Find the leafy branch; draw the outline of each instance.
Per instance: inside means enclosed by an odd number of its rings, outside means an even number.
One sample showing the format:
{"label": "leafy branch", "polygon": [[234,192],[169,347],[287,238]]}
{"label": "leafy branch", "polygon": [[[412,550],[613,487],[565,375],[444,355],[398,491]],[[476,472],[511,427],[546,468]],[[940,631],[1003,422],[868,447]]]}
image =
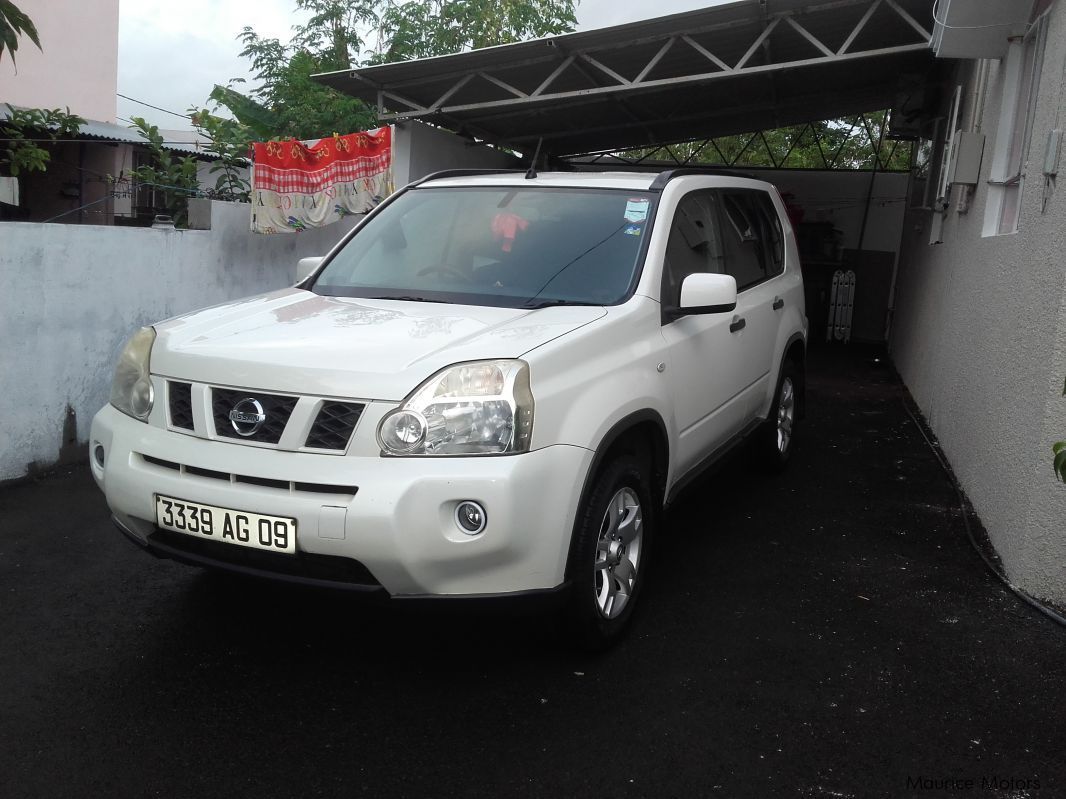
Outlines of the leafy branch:
{"label": "leafy branch", "polygon": [[0,0],[0,59],[6,49],[10,53],[13,65],[15,61],[15,54],[19,45],[18,38],[24,34],[41,50],[39,35],[34,24],[27,15],[23,12],[10,0]]}
{"label": "leafy branch", "polygon": [[206,109],[189,108],[189,112],[196,131],[210,140],[206,150],[217,158],[210,168],[210,174],[218,174],[214,188],[211,193],[214,199],[248,202],[250,198],[250,183],[244,176],[251,144],[255,136],[254,132],[239,121],[216,116]]}
{"label": "leafy branch", "polygon": [[40,139],[54,140],[77,134],[85,119],[70,113],[69,107],[64,111],[57,109],[22,109],[6,104],[8,118],[0,121],[0,138],[5,140],[3,154],[0,158],[0,167],[12,176],[17,176],[22,172],[45,171],[50,161],[50,152],[40,145]]}
{"label": "leafy branch", "polygon": [[151,153],[154,163],[138,167],[130,172],[135,181],[161,189],[163,197],[165,209],[174,220],[176,226],[185,226],[188,216],[188,197],[199,194],[197,174],[197,160],[189,155],[177,159],[163,145],[164,140],[156,125],[149,125],[142,117],[132,117],[132,128],[137,130],[146,141],[146,145]]}

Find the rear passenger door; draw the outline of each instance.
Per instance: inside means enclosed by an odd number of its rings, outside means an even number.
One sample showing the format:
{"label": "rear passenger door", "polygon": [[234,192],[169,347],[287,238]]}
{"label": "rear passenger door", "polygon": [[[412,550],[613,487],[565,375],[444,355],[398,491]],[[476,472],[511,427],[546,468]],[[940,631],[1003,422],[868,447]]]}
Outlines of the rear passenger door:
{"label": "rear passenger door", "polygon": [[776,345],[783,301],[776,278],[782,274],[784,266],[784,244],[782,227],[772,200],[765,191],[756,189],[720,189],[719,194],[725,271],[736,278],[738,290],[737,316],[745,324],[740,332],[748,361],[745,366],[743,404],[747,420],[763,412],[774,371],[773,357]]}

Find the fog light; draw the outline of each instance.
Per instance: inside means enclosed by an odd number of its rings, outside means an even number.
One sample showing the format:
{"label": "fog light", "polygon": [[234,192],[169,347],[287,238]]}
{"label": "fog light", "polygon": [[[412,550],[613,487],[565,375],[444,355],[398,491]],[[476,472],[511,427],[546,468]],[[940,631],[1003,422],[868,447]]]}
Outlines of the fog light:
{"label": "fog light", "polygon": [[484,531],[487,521],[487,516],[483,507],[478,503],[471,501],[463,501],[457,505],[455,513],[456,523],[463,532],[469,535],[476,535]]}
{"label": "fog light", "polygon": [[94,457],[95,461],[99,467],[103,468],[105,460],[105,452],[103,446],[99,444],[97,444],[94,449]]}

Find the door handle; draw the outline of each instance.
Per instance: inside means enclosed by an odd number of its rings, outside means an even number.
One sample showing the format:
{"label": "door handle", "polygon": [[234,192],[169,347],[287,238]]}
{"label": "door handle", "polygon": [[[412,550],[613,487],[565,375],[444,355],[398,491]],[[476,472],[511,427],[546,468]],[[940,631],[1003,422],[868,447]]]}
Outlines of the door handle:
{"label": "door handle", "polygon": [[729,328],[731,333],[735,333],[742,329],[746,326],[746,322],[744,318],[737,316],[735,316]]}
{"label": "door handle", "polygon": [[783,299],[779,298],[775,298],[772,306],[774,311],[778,311],[784,307],[784,303]]}

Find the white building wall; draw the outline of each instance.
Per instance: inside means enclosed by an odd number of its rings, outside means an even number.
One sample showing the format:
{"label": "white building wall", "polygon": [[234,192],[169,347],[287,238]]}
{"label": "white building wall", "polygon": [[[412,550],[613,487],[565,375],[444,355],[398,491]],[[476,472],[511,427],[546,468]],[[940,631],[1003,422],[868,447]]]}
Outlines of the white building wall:
{"label": "white building wall", "polygon": [[437,171],[461,168],[520,168],[521,162],[513,156],[482,144],[478,144],[449,132],[415,121],[410,121],[394,125],[394,182],[398,189],[411,181]]}
{"label": "white building wall", "polygon": [[0,103],[36,108],[66,108],[83,118],[116,123],[119,0],[19,0],[16,4],[35,23],[41,43],[41,51],[25,36],[20,38],[14,64],[6,51],[0,60]]}
{"label": "white building wall", "polygon": [[[1011,580],[1035,596],[1066,604],[1066,487],[1053,477],[1051,445],[1066,436],[1066,398],[1061,397],[1066,367],[1066,195],[1062,183],[1041,212],[1043,152],[1048,130],[1064,126],[1063,74],[1066,63],[1066,7],[1060,1],[1052,8],[1017,234],[982,237],[990,165],[1003,93],[1003,62],[993,63],[981,127],[987,137],[979,182],[968,213],[958,214],[953,204],[945,219],[942,244],[928,245],[931,212],[911,211],[906,221],[891,347],[896,366],[940,441],[962,485],[983,522]],[[965,103],[959,120],[970,119],[975,61],[959,69]]]}
{"label": "white building wall", "polygon": [[289,236],[265,236],[250,233],[248,204],[212,203],[211,230],[163,231],[144,228],[0,222],[0,375],[0,481],[17,478],[65,457],[84,456],[80,446],[87,438],[92,415],[108,401],[113,364],[124,341],[138,327],[202,307],[291,285],[299,257],[325,254],[356,222],[349,218],[329,227]]}

